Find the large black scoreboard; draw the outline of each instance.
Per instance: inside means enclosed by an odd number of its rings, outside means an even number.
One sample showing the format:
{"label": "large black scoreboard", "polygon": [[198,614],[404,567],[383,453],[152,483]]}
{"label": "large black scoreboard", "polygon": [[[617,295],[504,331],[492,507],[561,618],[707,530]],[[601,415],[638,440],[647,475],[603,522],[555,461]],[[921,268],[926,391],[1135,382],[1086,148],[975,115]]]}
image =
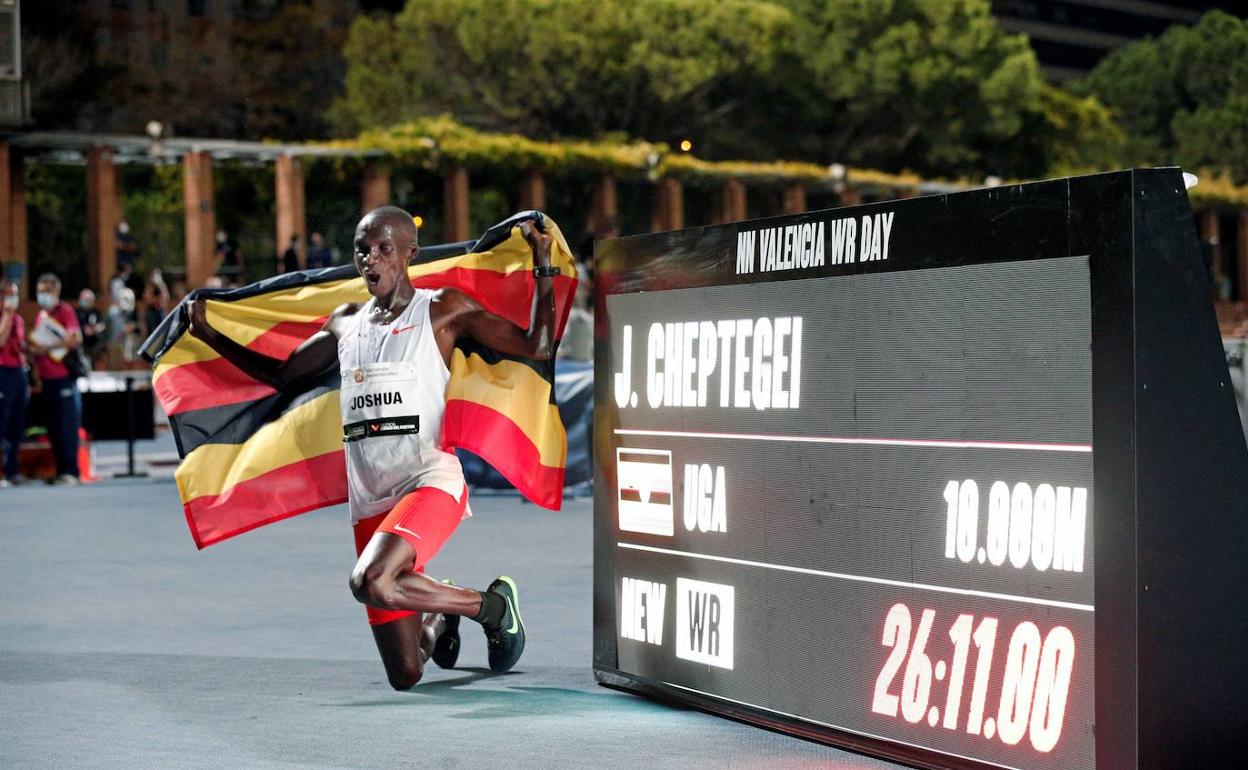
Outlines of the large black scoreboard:
{"label": "large black scoreboard", "polygon": [[595,670],[600,682],[925,767],[1092,768],[1236,766],[1248,735],[1248,463],[1181,173],[1155,168],[897,201],[601,242],[598,247],[595,433]]}

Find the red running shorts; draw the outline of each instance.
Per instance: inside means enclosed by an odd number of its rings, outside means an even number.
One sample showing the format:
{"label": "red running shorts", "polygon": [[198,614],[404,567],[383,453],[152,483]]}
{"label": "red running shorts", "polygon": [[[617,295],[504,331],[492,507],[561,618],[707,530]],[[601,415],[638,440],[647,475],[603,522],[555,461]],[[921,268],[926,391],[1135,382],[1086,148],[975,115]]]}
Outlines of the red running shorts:
{"label": "red running shorts", "polygon": [[[457,502],[454,497],[435,487],[421,487],[404,496],[391,511],[360,520],[353,526],[357,558],[376,532],[386,532],[403,538],[414,550],[413,572],[423,573],[425,565],[434,557],[462,521],[468,500],[468,491],[466,486]],[[386,610],[365,606],[370,625],[382,625],[416,613],[409,611]]]}

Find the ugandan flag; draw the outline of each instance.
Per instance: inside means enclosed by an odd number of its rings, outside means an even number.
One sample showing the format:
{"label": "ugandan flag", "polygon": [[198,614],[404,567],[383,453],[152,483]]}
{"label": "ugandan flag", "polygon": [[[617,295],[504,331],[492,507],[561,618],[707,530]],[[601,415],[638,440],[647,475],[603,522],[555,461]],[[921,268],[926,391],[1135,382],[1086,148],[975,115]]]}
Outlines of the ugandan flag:
{"label": "ugandan flag", "polygon": [[[238,289],[196,289],[152,334],[139,352],[154,364],[153,389],[168,416],[182,459],[176,478],[187,521],[199,549],[266,524],[346,500],[347,488],[339,397],[339,373],[335,370],[300,392],[280,392],[247,376],[187,332],[187,302],[204,297],[210,325],[239,343],[273,358],[284,358],[321,327],[334,308],[346,302],[365,302],[370,296],[353,265],[285,274]],[[501,354],[466,339],[453,352],[441,444],[446,449],[463,448],[483,457],[534,503],[555,510],[561,506],[567,440],[554,399],[554,361],[533,361]],[[523,328],[529,328],[535,287],[532,251],[517,225],[539,217],[552,238],[551,263],[562,271],[554,280],[557,337],[561,337],[577,284],[572,254],[555,222],[537,212],[523,212],[495,226],[476,241],[422,249],[422,262],[408,268],[413,286],[424,289],[455,288],[471,296],[488,310]]]}

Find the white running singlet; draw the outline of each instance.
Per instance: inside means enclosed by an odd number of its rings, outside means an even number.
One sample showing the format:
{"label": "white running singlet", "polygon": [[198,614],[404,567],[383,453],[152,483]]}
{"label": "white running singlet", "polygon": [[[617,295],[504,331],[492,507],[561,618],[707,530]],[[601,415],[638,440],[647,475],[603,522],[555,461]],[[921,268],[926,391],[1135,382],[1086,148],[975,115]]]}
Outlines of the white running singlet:
{"label": "white running singlet", "polygon": [[436,487],[459,501],[466,485],[458,457],[439,448],[449,372],[437,346],[428,312],[434,292],[416,289],[414,298],[397,318],[385,325],[368,322],[376,302],[372,298],[349,320],[347,332],[338,341],[341,381],[340,400],[343,424],[350,507],[353,522],[391,510],[404,495],[419,487]]}

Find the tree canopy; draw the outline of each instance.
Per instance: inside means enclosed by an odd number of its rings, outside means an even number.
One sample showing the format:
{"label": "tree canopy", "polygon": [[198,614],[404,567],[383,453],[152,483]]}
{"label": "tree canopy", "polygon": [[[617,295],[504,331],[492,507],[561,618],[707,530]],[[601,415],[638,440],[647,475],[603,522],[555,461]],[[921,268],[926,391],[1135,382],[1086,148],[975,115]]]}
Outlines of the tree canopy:
{"label": "tree canopy", "polygon": [[793,80],[802,85],[802,107],[813,129],[805,142],[823,156],[892,169],[904,167],[944,174],[973,169],[1001,172],[985,163],[993,147],[1018,136],[1028,116],[1041,111],[1042,80],[1033,54],[1024,36],[1004,34],[998,27],[985,0],[851,0],[785,0],[802,18],[797,41],[799,66]]}
{"label": "tree canopy", "polygon": [[348,64],[345,94],[333,112],[338,124],[348,130],[382,126],[446,112],[477,128],[517,132],[543,139],[558,136],[596,136],[613,131],[649,139],[692,130],[709,115],[724,109],[723,97],[712,94],[718,84],[764,75],[773,67],[782,39],[791,36],[792,18],[788,11],[771,3],[754,0],[604,0],[590,4],[576,0],[514,0],[505,4],[483,0],[424,0],[410,3],[393,18],[359,18],[353,26],[344,51]]}
{"label": "tree canopy", "polygon": [[1227,172],[1237,184],[1248,182],[1248,22],[1219,11],[1210,11],[1193,27],[1173,26],[1158,38],[1126,46],[1109,55],[1074,89],[1096,97],[1111,108],[1127,136],[1119,152],[1119,162],[1125,165],[1175,163],[1193,168],[1207,168]]}
{"label": "tree canopy", "polygon": [[325,113],[339,87],[344,67],[340,51],[354,10],[332,4],[281,3],[231,17],[220,16],[212,25],[151,8],[146,16],[85,7],[80,3],[28,3],[22,14],[23,57],[30,85],[33,119],[37,127],[129,133],[141,132],[149,120],[159,120],[177,134],[252,139],[311,139],[328,135]]}
{"label": "tree canopy", "polygon": [[[797,158],[945,175],[975,173],[1035,173],[1051,166],[1068,134],[1051,122],[1058,99],[1046,92],[1033,54],[1023,36],[1005,34],[997,27],[986,0],[605,0],[589,4],[575,0],[412,0],[395,16],[357,19],[343,51],[347,62],[346,88],[331,115],[346,133],[444,113],[478,129],[515,132],[535,137],[598,137],[613,133],[674,145],[687,136],[704,157],[760,159]],[[1010,146],[1027,128],[1050,129],[1021,152]]]}

